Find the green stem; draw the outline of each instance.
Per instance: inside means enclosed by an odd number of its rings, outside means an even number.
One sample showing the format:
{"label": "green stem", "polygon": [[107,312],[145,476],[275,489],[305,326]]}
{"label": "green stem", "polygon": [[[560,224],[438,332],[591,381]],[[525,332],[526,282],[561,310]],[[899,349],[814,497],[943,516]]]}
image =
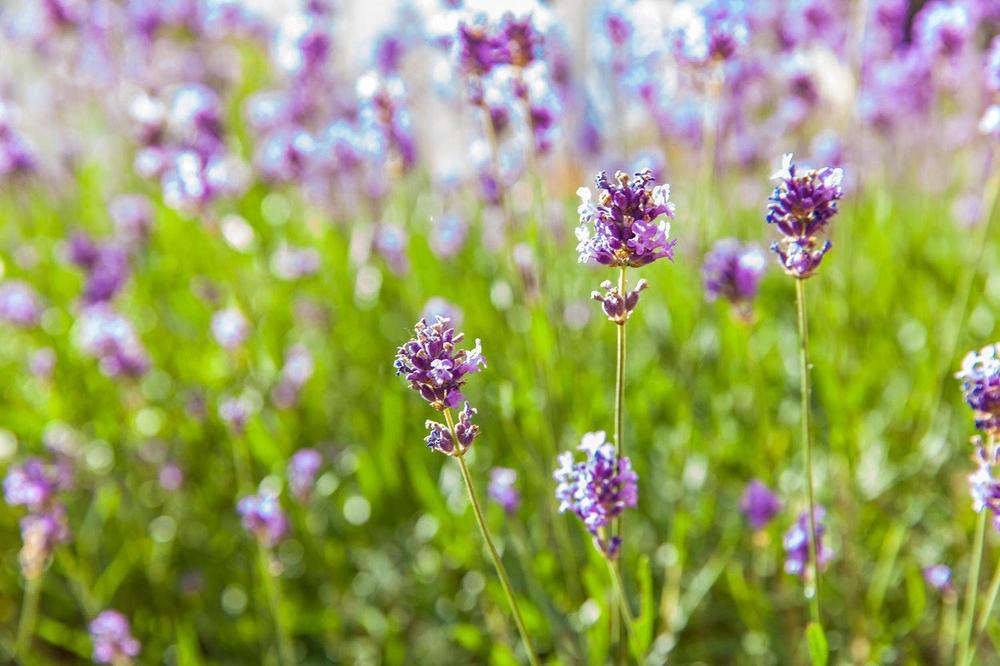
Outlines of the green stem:
{"label": "green stem", "polygon": [[634,620],[624,590],[624,585],[621,578],[620,571],[617,565],[617,560],[606,559],[607,564],[619,603],[620,609],[625,627],[629,638],[630,646],[637,663],[642,663],[643,659],[642,649],[634,628]]}
{"label": "green stem", "polygon": [[[976,636],[972,646],[978,645],[987,627],[998,592],[1000,592],[1000,563],[999,561],[994,572],[985,604],[979,616],[976,626]],[[974,656],[974,648],[969,652],[966,663],[972,664]]]}
{"label": "green stem", "polygon": [[[529,663],[533,666],[539,666],[539,662],[536,656],[519,608],[514,592],[499,554],[494,544],[481,509],[470,473],[464,458],[464,454],[460,453],[454,456],[458,461],[469,498],[473,508],[480,531],[489,551],[512,612],[519,633],[528,657]],[[446,409],[443,413],[454,443],[458,446],[458,439],[450,410]]]}
{"label": "green stem", "polygon": [[35,576],[27,579],[18,626],[14,654],[15,662],[27,655],[26,648],[28,648],[32,637],[39,604],[42,576]]}
{"label": "green stem", "polygon": [[[621,457],[624,451],[624,394],[626,351],[626,319],[617,324],[615,397],[614,412],[615,442],[616,456]],[[619,644],[618,659],[619,663],[624,663],[624,646],[621,636],[617,609],[611,612],[612,635]],[[627,284],[626,277],[626,267],[622,266],[619,273],[618,286],[620,297],[624,299]],[[619,540],[623,539],[623,519],[620,515],[615,521],[615,533]],[[625,604],[624,599],[620,599],[619,606]],[[617,559],[613,566],[618,574],[617,569]]]}
{"label": "green stem", "polygon": [[798,322],[800,338],[800,354],[802,433],[806,473],[809,535],[809,563],[812,575],[813,595],[809,595],[811,620],[820,625],[820,584],[817,549],[818,543],[815,515],[815,502],[812,454],[812,440],[810,422],[810,398],[811,392],[810,381],[808,329],[805,293],[805,283],[803,279],[796,279]]}
{"label": "green stem", "polygon": [[278,661],[281,666],[295,664],[294,650],[281,611],[282,605],[279,583],[269,571],[271,554],[270,549],[262,543],[258,543],[258,564],[259,574],[262,580],[275,627],[275,636],[277,647]]}
{"label": "green stem", "polygon": [[978,591],[981,562],[984,546],[987,512],[985,508],[980,511],[978,516],[969,574],[967,583],[965,600],[959,634],[961,642],[959,646],[955,664],[964,665],[971,651],[972,625]]}

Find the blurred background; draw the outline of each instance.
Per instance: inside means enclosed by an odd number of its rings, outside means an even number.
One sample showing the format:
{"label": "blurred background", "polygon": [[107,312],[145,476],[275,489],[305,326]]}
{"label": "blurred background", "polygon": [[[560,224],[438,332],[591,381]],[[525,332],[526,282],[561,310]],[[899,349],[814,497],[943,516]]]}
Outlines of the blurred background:
{"label": "blurred background", "polygon": [[[844,198],[828,232],[834,246],[808,285],[817,485],[833,556],[824,573],[823,611],[832,664],[949,664],[975,521],[967,482],[975,428],[954,376],[965,353],[997,340],[1000,281],[996,211],[1000,130],[1000,6],[988,0],[519,2],[290,0],[1,0],[0,5],[0,381],[0,469],[7,479],[0,514],[0,658],[26,664],[101,663],[100,646],[117,640],[119,664],[516,664],[524,657],[500,587],[479,539],[457,465],[422,443],[432,410],[393,373],[392,359],[419,317],[445,314],[482,347],[490,366],[465,387],[483,431],[467,458],[541,658],[547,664],[608,664],[610,587],[603,561],[575,516],[559,514],[552,477],[558,452],[575,449],[584,433],[612,429],[616,333],[589,294],[616,271],[577,262],[578,190],[602,171],[651,169],[676,204],[676,257],[629,273],[651,283],[628,327],[625,445],[639,476],[639,506],[630,512],[621,566],[649,664],[806,664],[804,583],[784,570],[783,536],[804,509],[794,284],[766,249],[778,235],[762,218],[785,152],[805,166],[844,168]],[[737,298],[712,288],[711,250],[725,237],[766,258],[757,287]],[[766,483],[781,508],[752,526],[740,503],[752,479]],[[107,609],[117,610],[141,649],[91,623]],[[981,663],[997,663],[1000,627],[991,621],[979,639]],[[983,566],[984,593],[1000,559],[997,535],[989,529]],[[513,487],[489,486],[498,466],[516,471]]]}

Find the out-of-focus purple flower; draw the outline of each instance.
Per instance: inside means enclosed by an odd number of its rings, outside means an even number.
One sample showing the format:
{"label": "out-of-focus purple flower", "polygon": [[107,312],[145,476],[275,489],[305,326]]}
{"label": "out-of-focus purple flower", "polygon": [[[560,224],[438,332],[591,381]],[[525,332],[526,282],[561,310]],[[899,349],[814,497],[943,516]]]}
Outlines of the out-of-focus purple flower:
{"label": "out-of-focus purple flower", "polygon": [[693,3],[683,5],[675,14],[673,37],[675,51],[683,60],[696,65],[727,61],[735,57],[748,41],[748,28],[743,18],[734,11],[730,3],[710,2],[699,10],[694,9]]}
{"label": "out-of-focus purple flower", "polygon": [[985,76],[986,90],[992,93],[1000,93],[1000,35],[996,35],[993,39],[986,57]]}
{"label": "out-of-focus purple flower", "polygon": [[592,202],[592,192],[587,188],[580,188],[577,192],[582,201],[578,209],[580,224],[576,233],[578,241],[579,262],[595,261],[604,265],[640,267],[661,258],[673,259],[673,251],[676,241],[669,239],[670,224],[660,216],[674,217],[675,205],[669,201],[670,185],[651,186],[654,180],[650,170],[646,169],[637,173],[631,178],[623,172],[616,172],[614,182],[608,180],[605,172],[599,173],[595,180],[599,193],[597,202]]}
{"label": "out-of-focus purple flower", "polygon": [[56,546],[67,542],[70,536],[65,509],[61,504],[54,502],[41,509],[34,510],[19,521],[22,540],[22,547],[19,553],[19,564],[26,579],[36,579],[41,576]]}
{"label": "out-of-focus purple flower", "polygon": [[534,24],[531,13],[522,17],[516,17],[512,12],[506,12],[499,22],[498,39],[503,44],[507,63],[519,68],[527,67],[539,57],[543,42],[543,37]]}
{"label": "out-of-focus purple flower", "polygon": [[952,572],[951,568],[943,564],[936,564],[923,568],[923,575],[926,582],[933,588],[938,591],[946,594],[953,591],[952,576]]}
{"label": "out-of-focus purple flower", "polygon": [[118,234],[131,245],[138,245],[144,243],[148,238],[153,222],[153,206],[151,202],[146,196],[139,194],[124,194],[116,197],[109,203],[109,211]]}
{"label": "out-of-focus purple flower", "polygon": [[278,382],[272,392],[272,398],[276,406],[280,408],[289,408],[296,403],[304,385],[311,378],[314,371],[314,364],[312,355],[305,346],[296,344],[286,350],[284,362]]}
{"label": "out-of-focus purple flower", "polygon": [[468,232],[468,225],[458,214],[447,214],[434,222],[431,232],[429,242],[432,250],[437,257],[442,258],[452,257],[460,251],[464,245]]}
{"label": "out-of-focus purple flower", "polygon": [[1000,141],[1000,104],[992,104],[987,109],[981,119],[978,128],[981,133]]}
{"label": "out-of-focus purple flower", "polygon": [[968,405],[974,410],[976,428],[989,433],[1000,434],[1000,342],[982,348],[979,352],[971,351],[964,357],[961,370],[955,376],[960,380],[962,393]]}
{"label": "out-of-focus purple flower", "polygon": [[176,463],[168,462],[161,467],[158,474],[158,480],[162,488],[170,492],[178,490],[184,482],[184,475],[182,470]]}
{"label": "out-of-focus purple flower", "polygon": [[60,489],[59,480],[53,468],[40,459],[32,457],[26,460],[20,465],[12,467],[8,472],[3,482],[5,502],[11,506],[23,505],[32,510],[37,510],[42,508],[50,502],[56,491]]}
{"label": "out-of-focus purple flower", "polygon": [[936,56],[953,57],[959,54],[973,34],[975,27],[966,7],[962,3],[940,0],[936,0],[925,5],[914,19],[914,40],[926,53]]}
{"label": "out-of-focus purple flower", "polygon": [[374,244],[377,251],[385,260],[393,272],[398,275],[402,275],[406,273],[409,267],[409,261],[407,255],[407,235],[405,229],[400,225],[393,223],[383,223],[376,233]]}
{"label": "out-of-focus purple flower", "polygon": [[460,456],[465,454],[479,434],[480,430],[479,426],[472,423],[472,419],[478,411],[465,401],[464,406],[459,415],[458,421],[454,424],[455,432],[458,442],[458,447],[447,425],[431,420],[425,421],[425,427],[430,431],[424,440],[429,448],[447,455]]}
{"label": "out-of-focus purple flower", "polygon": [[557,482],[556,497],[560,503],[559,512],[570,510],[580,517],[593,537],[596,546],[608,559],[616,559],[622,542],[618,536],[609,537],[604,530],[613,519],[621,515],[625,509],[636,506],[638,497],[637,488],[638,477],[633,470],[628,457],[617,457],[613,443],[606,442],[604,431],[585,434],[578,449],[585,453],[586,457],[583,461],[576,461],[572,452],[565,452],[559,456],[559,467],[553,475]]}
{"label": "out-of-focus purple flower", "polygon": [[1000,462],[1000,449],[991,443],[991,450],[978,438],[974,438],[976,450],[975,458],[978,466],[975,472],[968,477],[973,504],[973,510],[980,514],[984,509],[989,509],[992,514],[992,524],[1000,532],[1000,482],[994,474],[994,469]]}
{"label": "out-of-focus purple flower", "polygon": [[0,282],[0,321],[22,327],[31,327],[37,325],[41,316],[42,308],[40,300],[34,289],[27,283],[21,280],[9,279]]}
{"label": "out-of-focus purple flower", "polygon": [[51,378],[56,362],[56,355],[54,350],[49,347],[44,347],[34,352],[29,361],[29,370],[35,378],[46,380]]}
{"label": "out-of-focus purple flower", "polygon": [[244,395],[228,398],[220,403],[218,410],[219,416],[234,433],[239,435],[243,433],[248,419],[254,411],[254,406],[250,399]]}
{"label": "out-of-focus purple flower", "polygon": [[241,517],[241,522],[244,528],[252,533],[265,546],[271,547],[279,543],[286,534],[288,526],[286,517],[279,504],[278,498],[271,494],[261,492],[255,495],[246,496],[239,500],[237,510]]}
{"label": "out-of-focus purple flower", "polygon": [[131,628],[128,619],[121,613],[115,610],[109,609],[101,612],[89,625],[89,630],[93,644],[93,659],[96,664],[131,664],[139,654],[141,649],[141,643],[131,635]]}
{"label": "out-of-focus purple flower", "polygon": [[[810,531],[808,514],[804,511],[784,535],[783,544],[786,554],[784,569],[788,573],[805,577],[808,573]],[[814,517],[818,542],[816,546],[817,560],[817,565],[820,569],[833,558],[832,550],[824,543],[823,539],[826,529],[823,523],[826,512],[824,507],[816,506],[814,510]]]}
{"label": "out-of-focus purple flower", "polygon": [[420,319],[414,327],[415,337],[398,348],[394,363],[396,374],[404,376],[412,389],[416,390],[435,409],[442,411],[456,406],[464,400],[461,390],[466,381],[466,375],[478,372],[487,365],[482,353],[480,341],[476,340],[475,347],[471,350],[456,349],[456,345],[464,339],[464,334],[456,332],[448,319],[439,318],[432,324],[428,325],[425,319]]}
{"label": "out-of-focus purple flower", "polygon": [[772,244],[771,249],[779,256],[780,262],[786,273],[800,279],[809,278],[814,272],[831,245],[828,240],[820,246],[816,235],[825,229],[829,222],[838,212],[837,202],[843,194],[842,187],[843,172],[841,168],[799,169],[793,162],[793,157],[790,153],[784,155],[781,169],[771,177],[779,181],[768,201],[767,223],[776,225],[784,237]]}
{"label": "out-of-focus purple flower", "polygon": [[460,326],[463,314],[461,308],[441,297],[435,296],[428,300],[423,309],[421,317],[426,320],[435,321],[440,318],[449,320],[453,326]]}
{"label": "out-of-focus purple flower", "polygon": [[398,35],[390,33],[381,35],[376,41],[373,51],[373,60],[376,67],[381,74],[385,75],[398,73],[402,59],[406,52],[403,42]]}
{"label": "out-of-focus purple flower", "polygon": [[619,325],[624,325],[638,304],[640,293],[648,287],[648,282],[644,279],[640,279],[632,290],[627,291],[623,296],[612,282],[607,280],[602,282],[601,287],[605,292],[594,291],[590,294],[592,299],[601,303],[602,309],[608,320]]}
{"label": "out-of-focus purple flower", "polygon": [[98,246],[96,260],[89,266],[82,297],[84,304],[95,304],[110,301],[121,289],[129,277],[130,271],[128,254],[124,248],[111,244]]}
{"label": "out-of-focus purple flower", "polygon": [[102,373],[109,377],[142,375],[148,368],[149,362],[146,351],[130,321],[115,311],[106,302],[85,307],[78,319],[75,330],[75,341],[79,348],[86,354],[98,359]]}
{"label": "out-of-focus purple flower", "polygon": [[723,239],[716,242],[706,257],[702,270],[703,282],[707,299],[712,302],[721,296],[737,306],[745,306],[757,295],[760,280],[766,269],[766,259],[763,251],[756,244],[743,244],[734,239]]}
{"label": "out-of-focus purple flower", "polygon": [[757,479],[753,479],[747,485],[741,499],[741,510],[754,530],[759,530],[765,527],[781,509],[781,503],[778,497],[764,483]]}
{"label": "out-of-focus purple flower", "polygon": [[299,248],[282,243],[273,254],[270,261],[270,267],[273,274],[280,279],[292,281],[315,273],[319,270],[320,262],[320,254],[315,248]]}
{"label": "out-of-focus purple flower", "polygon": [[310,448],[306,448],[296,451],[292,456],[288,465],[287,474],[291,493],[299,502],[307,502],[313,490],[318,473],[323,463],[323,458],[319,452]]}
{"label": "out-of-focus purple flower", "polygon": [[212,333],[216,340],[224,349],[231,350],[236,349],[244,343],[249,333],[249,323],[241,311],[235,307],[228,307],[214,313],[211,322]]}
{"label": "out-of-focus purple flower", "polygon": [[486,22],[484,17],[479,17],[474,23],[460,23],[458,27],[458,38],[455,42],[459,65],[463,73],[469,76],[480,77],[487,75],[496,67],[510,62],[510,55],[508,45],[502,37],[494,32]]}
{"label": "out-of-focus purple flower", "polygon": [[517,472],[512,469],[501,467],[491,469],[490,482],[488,488],[488,494],[491,499],[501,506],[506,513],[513,514],[517,512],[520,504],[520,494],[516,486]]}
{"label": "out-of-focus purple flower", "polygon": [[36,167],[36,161],[33,153],[24,139],[14,126],[12,111],[4,102],[0,100],[0,179],[11,175],[27,173],[34,171]]}

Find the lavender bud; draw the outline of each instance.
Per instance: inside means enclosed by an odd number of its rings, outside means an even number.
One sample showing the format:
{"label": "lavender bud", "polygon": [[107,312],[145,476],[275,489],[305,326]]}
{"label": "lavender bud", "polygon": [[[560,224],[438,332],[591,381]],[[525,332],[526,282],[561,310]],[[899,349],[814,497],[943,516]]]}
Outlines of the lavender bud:
{"label": "lavender bud", "polygon": [[609,321],[623,326],[638,304],[640,292],[649,287],[646,279],[640,279],[632,290],[628,291],[623,298],[616,286],[609,281],[602,282],[601,286],[605,291],[604,295],[597,291],[591,292],[591,298],[601,303],[602,309]]}

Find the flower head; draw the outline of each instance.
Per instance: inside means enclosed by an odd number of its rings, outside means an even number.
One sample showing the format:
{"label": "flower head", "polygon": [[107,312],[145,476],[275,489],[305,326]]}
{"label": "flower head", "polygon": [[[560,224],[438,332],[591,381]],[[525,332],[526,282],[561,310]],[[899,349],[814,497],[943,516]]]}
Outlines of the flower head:
{"label": "flower head", "polygon": [[580,224],[577,230],[579,261],[583,263],[592,260],[604,265],[619,267],[629,266],[640,267],[662,258],[673,259],[673,250],[677,240],[669,240],[670,224],[660,216],[674,218],[675,206],[669,201],[670,185],[653,186],[654,179],[650,169],[645,169],[630,177],[622,172],[617,172],[612,182],[603,171],[594,179],[599,192],[597,203],[592,201],[592,192],[587,188],[580,188],[577,192],[582,202],[578,209]]}
{"label": "flower head", "polygon": [[3,484],[5,502],[11,506],[23,505],[32,510],[38,510],[49,504],[56,491],[60,489],[60,480],[56,470],[38,458],[29,458],[20,465],[13,467],[8,471]]}
{"label": "flower head", "polygon": [[69,541],[70,533],[64,506],[56,501],[42,509],[33,511],[20,520],[22,547],[19,553],[19,562],[24,576],[28,579],[36,579],[41,576],[56,546]]}
{"label": "flower head", "polygon": [[520,503],[520,494],[516,488],[517,472],[512,469],[501,467],[491,469],[490,482],[488,488],[488,496],[503,508],[506,513],[511,514],[516,513]]}
{"label": "flower head", "polygon": [[241,522],[244,528],[253,533],[260,542],[269,547],[277,544],[286,534],[288,525],[285,515],[281,508],[277,497],[269,493],[261,492],[255,495],[251,495],[241,498],[237,505],[237,510],[241,517]]}
{"label": "flower head", "polygon": [[982,348],[979,352],[971,351],[964,357],[961,370],[955,375],[961,382],[961,390],[968,405],[974,410],[976,427],[986,432],[1000,432],[1000,342]]}
{"label": "flower head", "polygon": [[633,507],[637,504],[637,476],[631,466],[629,458],[617,456],[614,445],[606,441],[604,431],[585,434],[578,449],[586,453],[586,459],[577,462],[570,451],[559,455],[559,467],[553,475],[557,482],[556,497],[560,501],[559,512],[571,510],[580,517],[594,538],[595,544],[609,559],[616,559],[622,542],[618,536],[608,538],[603,531],[610,521],[623,513],[626,508]]}
{"label": "flower head", "polygon": [[129,621],[123,614],[115,610],[104,610],[88,625],[93,645],[93,658],[96,664],[130,664],[134,658],[138,656],[141,648],[140,642],[132,636]]}
{"label": "flower head", "polygon": [[754,530],[759,530],[765,527],[781,509],[781,502],[775,493],[770,490],[764,483],[757,479],[753,479],[747,484],[741,500],[741,510]]}
{"label": "flower head", "polygon": [[324,462],[320,452],[310,448],[304,448],[295,452],[289,461],[287,473],[291,492],[296,499],[303,502],[307,500],[312,492],[318,472]]}
{"label": "flower head", "polygon": [[765,255],[759,247],[753,244],[743,244],[733,239],[724,239],[716,242],[712,249],[706,256],[702,271],[704,286],[707,298],[712,302],[721,296],[737,305],[745,305],[756,296],[760,280],[766,269]]}
{"label": "flower head", "polygon": [[[809,549],[810,533],[809,520],[807,512],[803,512],[785,534],[783,540],[783,545],[786,552],[786,559],[784,567],[786,572],[804,577],[807,573],[809,557]],[[832,550],[824,543],[823,538],[826,529],[823,523],[826,511],[823,506],[816,506],[813,514],[816,525],[817,545],[816,543],[817,567],[823,567],[833,556]]]}
{"label": "flower head", "polygon": [[843,193],[842,188],[843,172],[841,168],[799,169],[793,162],[793,157],[790,153],[784,155],[782,169],[772,176],[778,183],[769,199],[766,221],[777,226],[783,237],[771,246],[772,251],[776,252],[786,273],[801,279],[811,276],[831,246],[828,240],[821,245],[816,237],[838,212],[837,203]]}
{"label": "flower head", "polygon": [[409,383],[410,388],[415,390],[438,411],[454,407],[464,400],[461,390],[466,381],[465,376],[477,372],[486,365],[478,338],[472,350],[457,349],[456,345],[464,339],[464,334],[455,332],[448,319],[437,316],[435,323],[428,325],[425,319],[420,319],[415,326],[415,337],[398,348],[394,364],[397,375],[403,375]]}

